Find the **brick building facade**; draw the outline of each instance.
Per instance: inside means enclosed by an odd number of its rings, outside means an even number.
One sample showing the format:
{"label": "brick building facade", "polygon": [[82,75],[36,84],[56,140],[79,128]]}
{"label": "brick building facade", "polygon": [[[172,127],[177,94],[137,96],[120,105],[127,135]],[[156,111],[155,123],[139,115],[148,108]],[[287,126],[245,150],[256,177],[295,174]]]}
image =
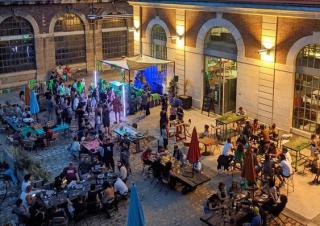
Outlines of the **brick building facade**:
{"label": "brick building facade", "polygon": [[[218,113],[236,110],[241,105],[247,110],[249,116],[266,123],[276,123],[278,127],[287,130],[313,132],[320,127],[319,89],[320,70],[318,64],[320,60],[320,8],[319,1],[279,0],[258,0],[254,1],[244,0],[223,1],[215,0],[194,1],[190,0],[162,1],[142,0],[128,2],[133,6],[134,24],[137,29],[134,36],[135,40],[135,53],[140,52],[140,46],[143,54],[152,55],[152,46],[158,41],[152,39],[152,27],[158,25],[162,27],[166,36],[167,59],[175,61],[175,74],[179,76],[180,94],[185,93],[193,98],[193,106],[201,108],[204,96],[211,96],[216,102],[214,106],[223,105],[214,110]],[[173,75],[173,68],[168,68],[168,77]],[[232,98],[237,99],[233,104]]]}
{"label": "brick building facade", "polygon": [[[95,67],[94,44],[96,48],[96,60],[100,60],[104,58],[120,57],[124,55],[133,56],[133,33],[128,31],[128,27],[132,27],[132,7],[125,2],[121,2],[114,4],[110,1],[17,1],[0,1],[0,89],[25,84],[28,80],[35,79],[43,81],[48,71],[60,64],[68,64],[74,72],[78,71],[82,73],[92,73]],[[87,17],[92,14],[104,17],[94,22]],[[109,16],[113,14],[117,14],[115,19]]]}

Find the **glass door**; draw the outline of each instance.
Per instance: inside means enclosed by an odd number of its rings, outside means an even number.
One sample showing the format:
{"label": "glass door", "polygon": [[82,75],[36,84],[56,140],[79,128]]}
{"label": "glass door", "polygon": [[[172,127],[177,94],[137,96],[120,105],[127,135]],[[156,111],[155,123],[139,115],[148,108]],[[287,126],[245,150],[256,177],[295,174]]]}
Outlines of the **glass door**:
{"label": "glass door", "polygon": [[204,95],[212,98],[214,103],[214,112],[218,114],[222,115],[227,112],[232,111],[236,111],[236,96],[237,76],[237,72],[236,61],[219,57],[205,56],[205,63],[204,86]]}

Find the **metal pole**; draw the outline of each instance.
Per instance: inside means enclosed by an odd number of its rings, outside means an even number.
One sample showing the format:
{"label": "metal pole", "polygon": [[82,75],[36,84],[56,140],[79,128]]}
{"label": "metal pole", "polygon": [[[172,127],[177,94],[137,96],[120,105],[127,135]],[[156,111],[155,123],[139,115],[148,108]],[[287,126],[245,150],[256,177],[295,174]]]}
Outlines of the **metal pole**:
{"label": "metal pole", "polygon": [[224,110],[225,106],[225,102],[224,104],[225,100],[225,64],[223,61],[223,77],[222,92],[222,116],[225,112],[225,108]]}

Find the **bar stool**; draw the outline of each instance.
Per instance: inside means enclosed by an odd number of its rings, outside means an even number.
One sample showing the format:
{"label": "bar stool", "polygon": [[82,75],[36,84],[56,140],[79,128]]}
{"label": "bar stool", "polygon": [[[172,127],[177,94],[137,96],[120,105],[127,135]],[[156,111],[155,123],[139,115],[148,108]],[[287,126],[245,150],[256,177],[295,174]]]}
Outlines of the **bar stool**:
{"label": "bar stool", "polygon": [[289,192],[289,187],[292,187],[294,193],[294,171],[289,177],[285,177],[284,181],[287,188],[287,197]]}

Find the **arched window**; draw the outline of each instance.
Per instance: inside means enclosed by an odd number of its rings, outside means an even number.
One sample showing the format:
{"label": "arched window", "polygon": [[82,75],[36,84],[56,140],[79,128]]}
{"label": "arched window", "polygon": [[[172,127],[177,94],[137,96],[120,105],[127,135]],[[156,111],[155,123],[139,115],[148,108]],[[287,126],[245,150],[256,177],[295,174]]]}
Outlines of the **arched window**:
{"label": "arched window", "polygon": [[61,65],[81,63],[86,63],[86,53],[85,32],[84,25],[80,18],[74,14],[67,13],[62,16],[58,18],[54,28],[55,52],[56,64]]}
{"label": "arched window", "polygon": [[320,44],[315,45],[308,45],[303,48],[298,54],[296,63],[295,86],[294,108],[293,117],[293,127],[310,132],[320,132],[320,65]]}
{"label": "arched window", "polygon": [[157,24],[153,26],[151,32],[151,52],[153,57],[160,59],[167,59],[167,46],[166,48],[167,41],[167,37],[164,28]]}
{"label": "arched window", "polygon": [[127,23],[126,19],[122,19],[115,18],[111,19],[103,20],[102,25],[102,46],[103,58],[105,59],[125,56],[127,55],[128,45],[128,34]]}
{"label": "arched window", "polygon": [[8,73],[36,69],[36,64],[34,42],[34,34],[32,26],[27,20],[21,17],[13,16],[4,20],[0,25],[0,73]]}
{"label": "arched window", "polygon": [[205,47],[204,45],[205,51],[211,55],[209,51],[222,52],[227,55],[229,55],[229,56],[225,58],[231,58],[236,60],[237,52],[237,46],[235,40],[233,36],[229,31],[228,29],[221,27],[213,27],[208,33],[205,40]]}

